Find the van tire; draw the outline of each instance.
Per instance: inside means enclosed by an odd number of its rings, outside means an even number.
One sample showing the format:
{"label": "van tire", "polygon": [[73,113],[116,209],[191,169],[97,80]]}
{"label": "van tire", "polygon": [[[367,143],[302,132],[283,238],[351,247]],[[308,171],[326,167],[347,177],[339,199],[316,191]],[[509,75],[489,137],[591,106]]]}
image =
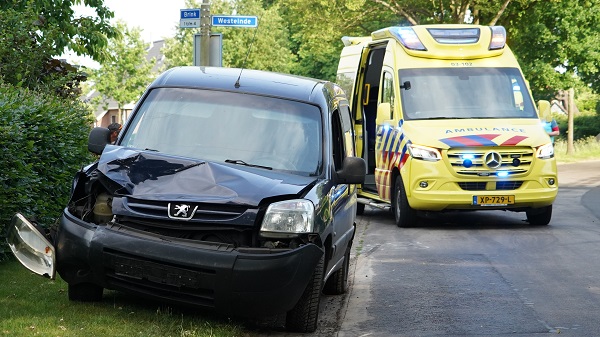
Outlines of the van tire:
{"label": "van tire", "polygon": [[98,302],[102,300],[103,292],[103,288],[94,284],[90,283],[81,283],[77,284],[68,284],[68,296],[69,300],[73,301],[86,302]]}
{"label": "van tire", "polygon": [[324,253],[319,261],[307,286],[298,302],[291,310],[287,312],[286,319],[286,330],[293,332],[307,333],[308,332],[314,332],[317,327],[319,306],[323,283],[324,265]]}
{"label": "van tire", "polygon": [[527,220],[531,225],[536,226],[543,226],[548,225],[551,219],[552,215],[552,205],[544,207],[535,209],[526,210]]}
{"label": "van tire", "polygon": [[403,182],[401,176],[397,176],[394,186],[392,205],[393,214],[394,214],[395,221],[398,227],[407,228],[415,226],[417,221],[417,214],[416,210],[412,209],[409,204],[407,198]]}
{"label": "van tire", "polygon": [[338,295],[343,294],[347,291],[348,287],[349,263],[350,263],[351,247],[347,246],[344,257],[344,260],[342,264],[342,267],[332,274],[327,280],[325,284],[323,292],[329,295]]}

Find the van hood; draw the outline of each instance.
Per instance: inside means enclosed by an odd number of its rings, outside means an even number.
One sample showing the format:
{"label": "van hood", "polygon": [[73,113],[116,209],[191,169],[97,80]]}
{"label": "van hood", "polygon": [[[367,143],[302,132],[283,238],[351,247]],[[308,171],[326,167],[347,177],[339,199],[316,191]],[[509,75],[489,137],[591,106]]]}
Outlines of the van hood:
{"label": "van hood", "polygon": [[224,164],[168,155],[157,152],[135,150],[118,146],[107,145],[98,162],[96,170],[101,173],[99,178],[112,194],[156,201],[173,200],[180,202],[230,203],[257,206],[265,198],[281,196],[294,196],[299,197],[316,182],[316,178],[301,176],[289,173],[229,164]]}
{"label": "van hood", "polygon": [[405,121],[401,127],[403,133],[412,143],[446,149],[455,147],[502,146],[519,146],[536,147],[551,142],[538,119],[444,119],[442,120],[427,120]]}

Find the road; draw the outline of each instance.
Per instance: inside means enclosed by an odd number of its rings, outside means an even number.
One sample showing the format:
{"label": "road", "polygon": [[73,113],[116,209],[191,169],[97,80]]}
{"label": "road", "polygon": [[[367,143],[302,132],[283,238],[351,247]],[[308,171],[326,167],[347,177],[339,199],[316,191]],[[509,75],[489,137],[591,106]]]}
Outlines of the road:
{"label": "road", "polygon": [[[395,226],[391,217],[386,211],[368,208],[359,219],[351,263],[350,290],[346,296],[327,296],[322,299],[319,328],[312,336],[533,336],[560,335],[575,336],[600,336],[600,173],[600,161],[559,165],[559,192],[550,226],[532,227],[525,220],[525,214],[500,211],[445,214],[429,217],[421,227],[404,229]],[[263,335],[298,336],[273,330]]]}

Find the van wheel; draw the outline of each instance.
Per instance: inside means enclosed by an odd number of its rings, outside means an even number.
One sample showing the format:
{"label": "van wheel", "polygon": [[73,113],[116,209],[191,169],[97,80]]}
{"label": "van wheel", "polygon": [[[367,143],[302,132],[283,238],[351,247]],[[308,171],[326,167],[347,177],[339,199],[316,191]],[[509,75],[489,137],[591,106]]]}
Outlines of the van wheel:
{"label": "van wheel", "polygon": [[323,282],[324,264],[324,253],[314,270],[312,277],[297,304],[291,310],[287,312],[286,319],[286,329],[289,331],[305,333],[308,332],[313,332],[317,329],[318,313]]}
{"label": "van wheel", "polygon": [[531,225],[538,226],[543,226],[548,225],[551,219],[552,215],[552,205],[536,209],[531,209],[526,211],[527,220]]}
{"label": "van wheel", "polygon": [[409,204],[406,195],[404,187],[401,176],[398,176],[395,181],[394,188],[392,208],[397,226],[404,228],[412,227],[416,224],[417,218],[417,214],[416,210],[412,209]]}
{"label": "van wheel", "polygon": [[361,203],[357,203],[356,214],[357,215],[363,215],[364,213],[365,208],[365,204]]}
{"label": "van wheel", "polygon": [[351,247],[347,246],[344,257],[344,260],[341,268],[332,274],[327,280],[324,287],[324,294],[338,295],[342,294],[346,292],[348,288],[348,284],[349,266],[350,261]]}
{"label": "van wheel", "polygon": [[103,288],[94,284],[88,283],[81,283],[79,284],[68,284],[68,296],[69,300],[73,301],[88,302],[97,302],[102,300]]}

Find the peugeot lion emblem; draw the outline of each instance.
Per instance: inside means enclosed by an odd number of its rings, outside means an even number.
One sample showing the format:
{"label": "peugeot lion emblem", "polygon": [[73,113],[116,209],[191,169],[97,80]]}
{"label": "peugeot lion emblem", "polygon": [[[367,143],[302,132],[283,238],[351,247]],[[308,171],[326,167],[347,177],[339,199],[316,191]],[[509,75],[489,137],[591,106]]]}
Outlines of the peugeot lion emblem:
{"label": "peugeot lion emblem", "polygon": [[198,206],[192,207],[192,205],[186,204],[176,204],[168,203],[168,216],[173,219],[188,220],[192,218],[197,210]]}
{"label": "peugeot lion emblem", "polygon": [[496,169],[500,167],[502,164],[502,159],[501,155],[497,152],[491,151],[486,154],[484,159],[485,161],[486,166],[492,169]]}

